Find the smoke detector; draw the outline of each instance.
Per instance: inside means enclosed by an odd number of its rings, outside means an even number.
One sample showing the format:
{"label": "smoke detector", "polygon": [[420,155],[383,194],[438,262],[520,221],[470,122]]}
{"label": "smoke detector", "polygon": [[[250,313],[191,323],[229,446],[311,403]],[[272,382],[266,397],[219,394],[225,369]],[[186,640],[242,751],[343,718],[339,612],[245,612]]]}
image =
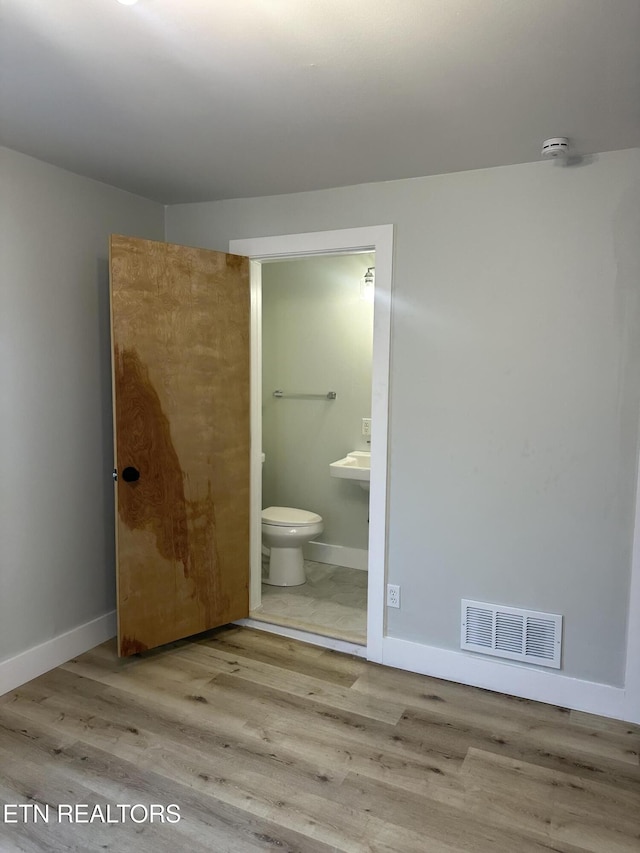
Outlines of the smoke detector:
{"label": "smoke detector", "polygon": [[568,156],[569,148],[569,140],[565,137],[553,137],[544,141],[542,145],[541,156],[545,159],[549,159]]}

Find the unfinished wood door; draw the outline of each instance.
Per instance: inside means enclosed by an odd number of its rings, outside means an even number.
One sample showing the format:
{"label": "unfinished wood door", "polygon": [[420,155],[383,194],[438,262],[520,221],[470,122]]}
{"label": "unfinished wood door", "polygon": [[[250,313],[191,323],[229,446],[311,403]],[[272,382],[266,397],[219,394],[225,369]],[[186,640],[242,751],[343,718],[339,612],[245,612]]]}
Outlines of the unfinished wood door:
{"label": "unfinished wood door", "polygon": [[116,485],[118,643],[120,656],[132,654],[248,616],[250,461],[249,368],[249,259],[222,253],[114,235],[110,247]]}

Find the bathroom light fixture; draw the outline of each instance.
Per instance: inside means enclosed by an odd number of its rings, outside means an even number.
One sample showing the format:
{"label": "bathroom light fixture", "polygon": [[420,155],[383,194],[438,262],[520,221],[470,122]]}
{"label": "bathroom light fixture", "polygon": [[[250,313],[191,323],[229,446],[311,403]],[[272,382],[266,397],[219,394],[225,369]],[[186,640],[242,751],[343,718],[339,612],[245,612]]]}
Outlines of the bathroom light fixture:
{"label": "bathroom light fixture", "polygon": [[362,281],[360,297],[363,301],[373,302],[374,298],[374,283],[375,279],[374,275],[375,267],[368,267]]}
{"label": "bathroom light fixture", "polygon": [[123,5],[130,6],[134,5],[139,1],[137,0],[118,0],[119,3]]}

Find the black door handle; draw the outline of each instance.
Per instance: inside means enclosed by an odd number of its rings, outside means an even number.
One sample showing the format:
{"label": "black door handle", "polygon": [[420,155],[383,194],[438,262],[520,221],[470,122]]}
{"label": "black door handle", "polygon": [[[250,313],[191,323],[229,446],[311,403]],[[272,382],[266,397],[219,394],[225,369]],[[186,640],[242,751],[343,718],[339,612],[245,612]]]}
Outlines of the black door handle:
{"label": "black door handle", "polygon": [[125,482],[134,482],[140,479],[140,472],[136,468],[131,466],[128,466],[123,469],[122,473],[122,477]]}

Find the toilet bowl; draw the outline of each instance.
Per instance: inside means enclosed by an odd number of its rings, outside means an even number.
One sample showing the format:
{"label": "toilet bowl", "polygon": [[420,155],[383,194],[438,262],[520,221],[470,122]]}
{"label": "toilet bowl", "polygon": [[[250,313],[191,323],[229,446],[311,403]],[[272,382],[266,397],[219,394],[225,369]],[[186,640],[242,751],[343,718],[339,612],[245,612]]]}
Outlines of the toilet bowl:
{"label": "toilet bowl", "polygon": [[264,578],[264,583],[276,586],[292,586],[301,585],[306,582],[302,549],[304,544],[321,534],[324,528],[322,516],[309,511],[287,507],[268,507],[262,511],[262,544],[270,549],[269,568],[268,578]]}

